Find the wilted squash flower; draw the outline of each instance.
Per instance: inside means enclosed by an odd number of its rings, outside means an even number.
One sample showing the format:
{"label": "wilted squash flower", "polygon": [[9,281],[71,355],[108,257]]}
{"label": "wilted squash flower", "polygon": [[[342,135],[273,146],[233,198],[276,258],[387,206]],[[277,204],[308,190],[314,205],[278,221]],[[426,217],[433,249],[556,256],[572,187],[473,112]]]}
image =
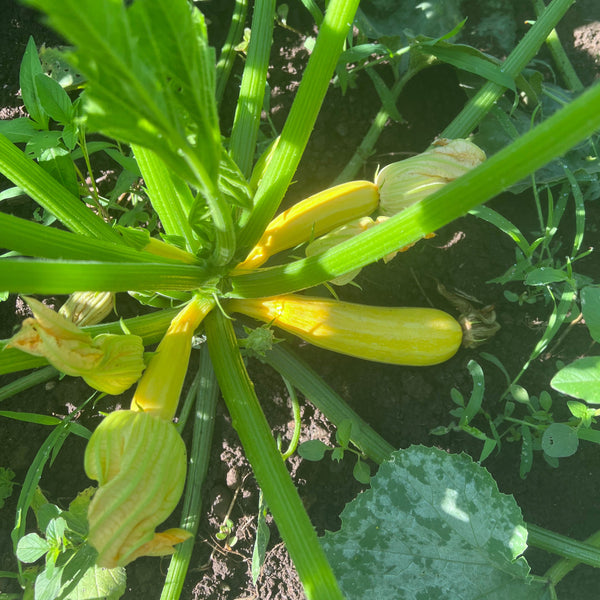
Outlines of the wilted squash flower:
{"label": "wilted squash flower", "polygon": [[143,353],[144,349],[142,340],[139,336],[127,335],[102,334],[94,338],[64,317],[33,298],[24,298],[35,317],[25,319],[19,332],[10,339],[7,345],[33,355],[45,357],[51,365],[67,375],[80,376],[91,386],[100,391],[110,394],[121,394],[140,378],[144,368]]}
{"label": "wilted squash flower", "polygon": [[158,556],[174,553],[174,545],[191,536],[185,530],[174,528],[157,534],[154,527],[166,519],[177,505],[184,487],[186,472],[186,453],[185,444],[172,423],[147,413],[121,409],[109,414],[94,432],[88,443],[85,454],[85,469],[87,476],[98,481],[99,487],[88,508],[89,533],[88,541],[98,552],[97,565],[109,568],[125,565],[141,555]]}
{"label": "wilted squash flower", "polygon": [[172,321],[139,383],[129,410],[116,411],[107,416],[92,435],[85,452],[85,470],[89,477],[99,482],[99,487],[88,509],[89,534],[88,541],[98,552],[97,565],[105,567],[123,566],[140,556],[159,556],[173,553],[175,545],[190,537],[186,530],[174,528],[156,534],[155,528],[166,519],[176,506],[183,490],[186,473],[186,448],[172,421],[178,402],[189,360],[193,335],[203,318],[215,306],[212,298],[197,297],[184,307]]}
{"label": "wilted squash flower", "polygon": [[484,161],[486,157],[484,151],[467,139],[443,140],[438,141],[434,147],[413,157],[387,165],[376,176],[375,183],[378,187],[380,196],[379,211],[382,215],[392,216],[435,192],[446,184],[456,179]]}

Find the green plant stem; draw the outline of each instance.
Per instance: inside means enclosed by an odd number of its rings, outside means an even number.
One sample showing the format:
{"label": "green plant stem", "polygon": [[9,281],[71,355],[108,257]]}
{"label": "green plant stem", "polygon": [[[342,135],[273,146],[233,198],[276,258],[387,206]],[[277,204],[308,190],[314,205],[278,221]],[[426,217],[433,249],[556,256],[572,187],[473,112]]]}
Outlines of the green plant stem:
{"label": "green plant stem", "polygon": [[296,388],[337,427],[341,423],[347,419],[353,422],[351,442],[374,461],[380,463],[388,459],[395,448],[387,442],[349,407],[322,379],[318,374],[292,352],[281,344],[276,344],[266,355],[264,360],[277,371]]}
{"label": "green plant stem", "polygon": [[[563,558],[556,562],[544,575],[546,579],[547,579],[555,585],[557,584],[571,571],[581,562],[576,556],[575,556],[570,558]],[[589,550],[591,547],[596,548],[600,548],[600,531],[598,531],[584,541],[585,547],[584,552]]]}
{"label": "green plant stem", "polygon": [[193,252],[197,249],[198,245],[188,219],[189,211],[194,200],[192,193],[188,186],[175,175],[172,176],[165,164],[155,153],[148,149],[132,144],[132,149],[144,180],[152,206],[156,212],[167,234],[182,236],[185,240],[189,251]]}
{"label": "green plant stem", "polygon": [[231,417],[255,476],[296,568],[308,599],[322,600],[343,598],[316,534],[291,479],[256,396],[253,385],[247,373],[239,350],[231,321],[220,310],[215,310],[204,320],[209,349],[215,372]]}
{"label": "green plant stem", "polygon": [[[553,532],[532,524],[527,524],[528,536],[528,544],[533,546],[572,560],[576,563],[583,563],[597,568],[600,567],[600,548],[595,547],[585,542],[581,542],[560,534]],[[600,541],[600,532],[595,534],[599,538],[596,542]]]}
{"label": "green plant stem", "polygon": [[[383,106],[375,117],[369,129],[354,154],[344,168],[337,178],[333,181],[332,185],[336,185],[353,180],[368,158],[372,155],[374,148],[390,117],[389,113]],[[395,103],[408,81],[429,64],[428,62],[420,61],[418,67],[409,69],[394,85],[390,91],[390,99]]]}
{"label": "green plant stem", "polygon": [[218,107],[220,107],[228,80],[235,60],[236,54],[235,47],[239,42],[242,39],[247,12],[248,4],[247,0],[236,0],[232,16],[231,23],[226,40],[223,45],[216,67],[216,88],[215,95]]}
{"label": "green plant stem", "polygon": [[175,259],[164,257],[135,249],[122,243],[117,244],[110,241],[106,241],[80,234],[49,227],[4,213],[0,213],[0,229],[2,233],[2,243],[5,248],[15,251],[25,256],[35,256],[39,258],[103,261],[117,262],[164,263],[176,265],[183,264]]}
{"label": "green plant stem", "polygon": [[[506,59],[500,69],[515,79],[535,55],[553,29],[575,0],[553,0]],[[506,88],[498,84],[488,81],[468,103],[459,114],[442,133],[440,137],[455,138],[462,138],[468,136],[474,129],[500,97],[504,94]]]}
{"label": "green plant stem", "polygon": [[257,190],[252,211],[243,215],[240,224],[242,228],[238,241],[239,249],[247,252],[254,245],[275,213],[290,183],[302,156],[319,112],[347,34],[360,0],[330,0],[326,14],[319,31],[315,45],[282,132],[276,149]]}
{"label": "green plant stem", "polygon": [[273,32],[276,4],[275,0],[264,0],[255,3],[251,29],[251,35],[232,129],[230,151],[232,157],[245,177],[249,177],[256,149],[256,144],[265,94]]}
{"label": "green plant stem", "polygon": [[[582,91],[584,87],[569,59],[562,45],[556,30],[552,29],[547,38],[546,43],[552,55],[558,69],[564,82],[571,91],[578,92]],[[543,14],[546,7],[543,0],[532,0],[535,11],[538,17]]]}
{"label": "green plant stem", "polygon": [[435,193],[377,226],[318,255],[280,266],[258,270],[231,278],[231,295],[239,297],[256,297],[277,295],[311,287],[339,276],[375,261],[405,245],[412,243],[463,215],[476,206],[486,201],[591,135],[600,125],[600,113],[597,108],[600,101],[600,84],[596,84],[568,105],[497,153],[479,166]]}
{"label": "green plant stem", "polygon": [[9,292],[31,294],[69,294],[76,290],[86,290],[124,292],[131,290],[191,290],[206,284],[209,275],[206,269],[190,265],[128,263],[52,261],[27,261],[16,259],[5,259],[0,262],[0,280],[4,289]]}
{"label": "green plant stem", "polygon": [[[204,345],[200,351],[200,365],[194,382],[196,391],[196,406],[193,439],[189,463],[189,468],[184,496],[180,527],[196,536],[201,518],[202,496],[204,483],[209,465],[217,401],[219,390],[207,349]],[[171,560],[160,600],[179,600],[191,558],[194,545],[194,536],[179,545]]]}
{"label": "green plant stem", "polygon": [[40,384],[45,383],[59,376],[59,371],[51,366],[46,366],[14,381],[0,388],[0,401],[5,400],[17,394]]}
{"label": "green plant stem", "polygon": [[51,213],[69,229],[73,232],[124,245],[122,241],[116,232],[98,216],[90,210],[86,206],[80,199],[72,194],[41,167],[27,156],[4,136],[0,134],[0,172],[45,209]]}
{"label": "green plant stem", "polygon": [[285,461],[292,455],[294,454],[297,448],[301,432],[301,415],[299,402],[294,388],[287,378],[283,377],[284,382],[290,397],[294,421],[294,428],[292,436],[287,449],[282,453],[282,457]]}

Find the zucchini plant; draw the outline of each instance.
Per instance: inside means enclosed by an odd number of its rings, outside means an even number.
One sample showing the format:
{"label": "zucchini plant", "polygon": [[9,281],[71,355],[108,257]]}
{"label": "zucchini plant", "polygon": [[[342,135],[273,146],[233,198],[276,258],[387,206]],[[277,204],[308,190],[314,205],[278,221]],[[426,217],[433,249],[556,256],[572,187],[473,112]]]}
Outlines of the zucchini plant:
{"label": "zucchini plant", "polygon": [[[83,378],[94,388],[111,395],[138,383],[129,409],[108,414],[89,439],[85,460],[86,473],[100,484],[87,509],[85,565],[120,569],[138,557],[174,554],[162,597],[179,597],[198,524],[198,482],[202,477],[208,424],[198,417],[181,527],[155,531],[177,504],[185,486],[186,450],[173,420],[188,367],[193,335],[202,330],[207,339],[197,383],[201,399],[213,408],[218,385],[267,505],[291,556],[308,599],[343,598],[342,590],[290,477],[257,398],[242,357],[230,314],[243,313],[291,332],[313,344],[361,358],[402,365],[434,365],[452,356],[460,348],[462,330],[452,316],[429,308],[371,307],[302,295],[302,291],[343,278],[372,263],[406,249],[570,149],[600,126],[600,87],[595,85],[536,127],[487,159],[467,137],[505,89],[517,89],[519,75],[571,2],[554,0],[502,68],[487,69],[490,80],[429,150],[398,165],[384,167],[371,181],[353,181],[320,193],[275,216],[298,167],[358,8],[358,0],[329,0],[314,47],[282,132],[265,153],[255,160],[275,10],[275,0],[255,3],[248,51],[231,132],[220,130],[219,104],[230,68],[232,42],[239,41],[246,2],[239,0],[229,38],[217,62],[201,10],[184,0],[106,0],[29,0],[75,48],[65,57],[86,80],[77,105],[68,115],[73,131],[64,155],[75,148],[75,133],[84,154],[86,133],[99,133],[129,148],[142,177],[160,234],[121,224],[99,209],[96,196],[64,184],[17,145],[39,130],[38,114],[62,122],[51,108],[66,98],[56,89],[54,102],[34,92],[27,97],[31,120],[0,132],[0,172],[65,227],[48,227],[0,212],[0,235],[7,252],[0,260],[0,284],[5,292],[23,294],[129,293],[140,302],[139,317],[81,327],[30,298],[33,315],[16,335],[2,343],[0,373],[13,373],[40,366]],[[326,395],[331,403],[324,410],[335,424],[349,418],[354,422],[349,441],[380,463],[392,451],[337,398]],[[49,453],[71,427],[65,422],[45,447],[19,498],[19,513],[13,537],[16,549],[25,532],[22,516],[31,508],[36,486]],[[43,576],[37,595],[67,594],[84,568],[73,569],[71,552]],[[323,243],[303,258],[285,258],[272,266],[265,264],[270,257],[301,244]],[[290,357],[281,368],[299,390],[307,386],[303,365]],[[428,40],[431,53],[447,56],[446,41]],[[40,71],[30,78],[34,91],[49,88]],[[144,362],[143,348],[158,342],[158,349]]]}

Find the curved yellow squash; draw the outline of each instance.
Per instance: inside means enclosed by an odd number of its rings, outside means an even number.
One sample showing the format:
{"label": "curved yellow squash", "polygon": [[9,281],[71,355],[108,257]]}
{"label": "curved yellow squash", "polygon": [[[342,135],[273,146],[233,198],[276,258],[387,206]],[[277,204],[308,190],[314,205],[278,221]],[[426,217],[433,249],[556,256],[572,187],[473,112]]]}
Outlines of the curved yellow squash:
{"label": "curved yellow squash", "polygon": [[294,205],[273,219],[266,229],[258,243],[245,260],[236,267],[235,271],[257,268],[276,253],[292,248],[314,237],[318,237],[344,224],[372,213],[378,207],[379,195],[377,185],[367,181],[351,181],[320,192]]}
{"label": "curved yellow squash", "polygon": [[240,313],[272,324],[314,345],[340,353],[368,360],[385,363],[412,366],[425,366],[437,364],[451,358],[459,349],[462,339],[462,328],[455,319],[443,311],[431,308],[377,307],[293,294],[256,299],[238,299],[230,301],[227,306],[230,311]]}

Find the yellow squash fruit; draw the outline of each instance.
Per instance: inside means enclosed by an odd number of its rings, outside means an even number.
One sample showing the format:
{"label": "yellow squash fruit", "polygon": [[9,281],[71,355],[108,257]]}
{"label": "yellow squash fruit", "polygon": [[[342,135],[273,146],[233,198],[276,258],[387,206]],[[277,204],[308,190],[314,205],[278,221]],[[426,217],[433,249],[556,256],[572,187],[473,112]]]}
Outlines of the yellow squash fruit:
{"label": "yellow squash fruit", "polygon": [[235,272],[252,269],[261,266],[270,256],[287,249],[292,248],[315,237],[318,237],[346,223],[370,214],[376,210],[379,200],[378,187],[369,181],[354,181],[339,185],[316,194],[296,204],[279,215],[270,223],[257,244],[245,260],[236,267]]}
{"label": "yellow squash fruit", "polygon": [[137,387],[130,406],[131,410],[146,412],[170,421],[175,414],[188,366],[192,345],[192,340],[194,333],[204,318],[214,306],[216,301],[211,297],[197,296],[184,307],[173,319],[168,329],[151,359]]}
{"label": "yellow squash fruit", "polygon": [[458,322],[445,312],[431,308],[377,307],[293,294],[255,299],[237,299],[229,301],[227,308],[232,312],[241,313],[276,326],[314,345],[340,353],[368,360],[385,363],[412,366],[425,366],[438,364],[452,357],[460,347],[462,339],[462,329]]}

